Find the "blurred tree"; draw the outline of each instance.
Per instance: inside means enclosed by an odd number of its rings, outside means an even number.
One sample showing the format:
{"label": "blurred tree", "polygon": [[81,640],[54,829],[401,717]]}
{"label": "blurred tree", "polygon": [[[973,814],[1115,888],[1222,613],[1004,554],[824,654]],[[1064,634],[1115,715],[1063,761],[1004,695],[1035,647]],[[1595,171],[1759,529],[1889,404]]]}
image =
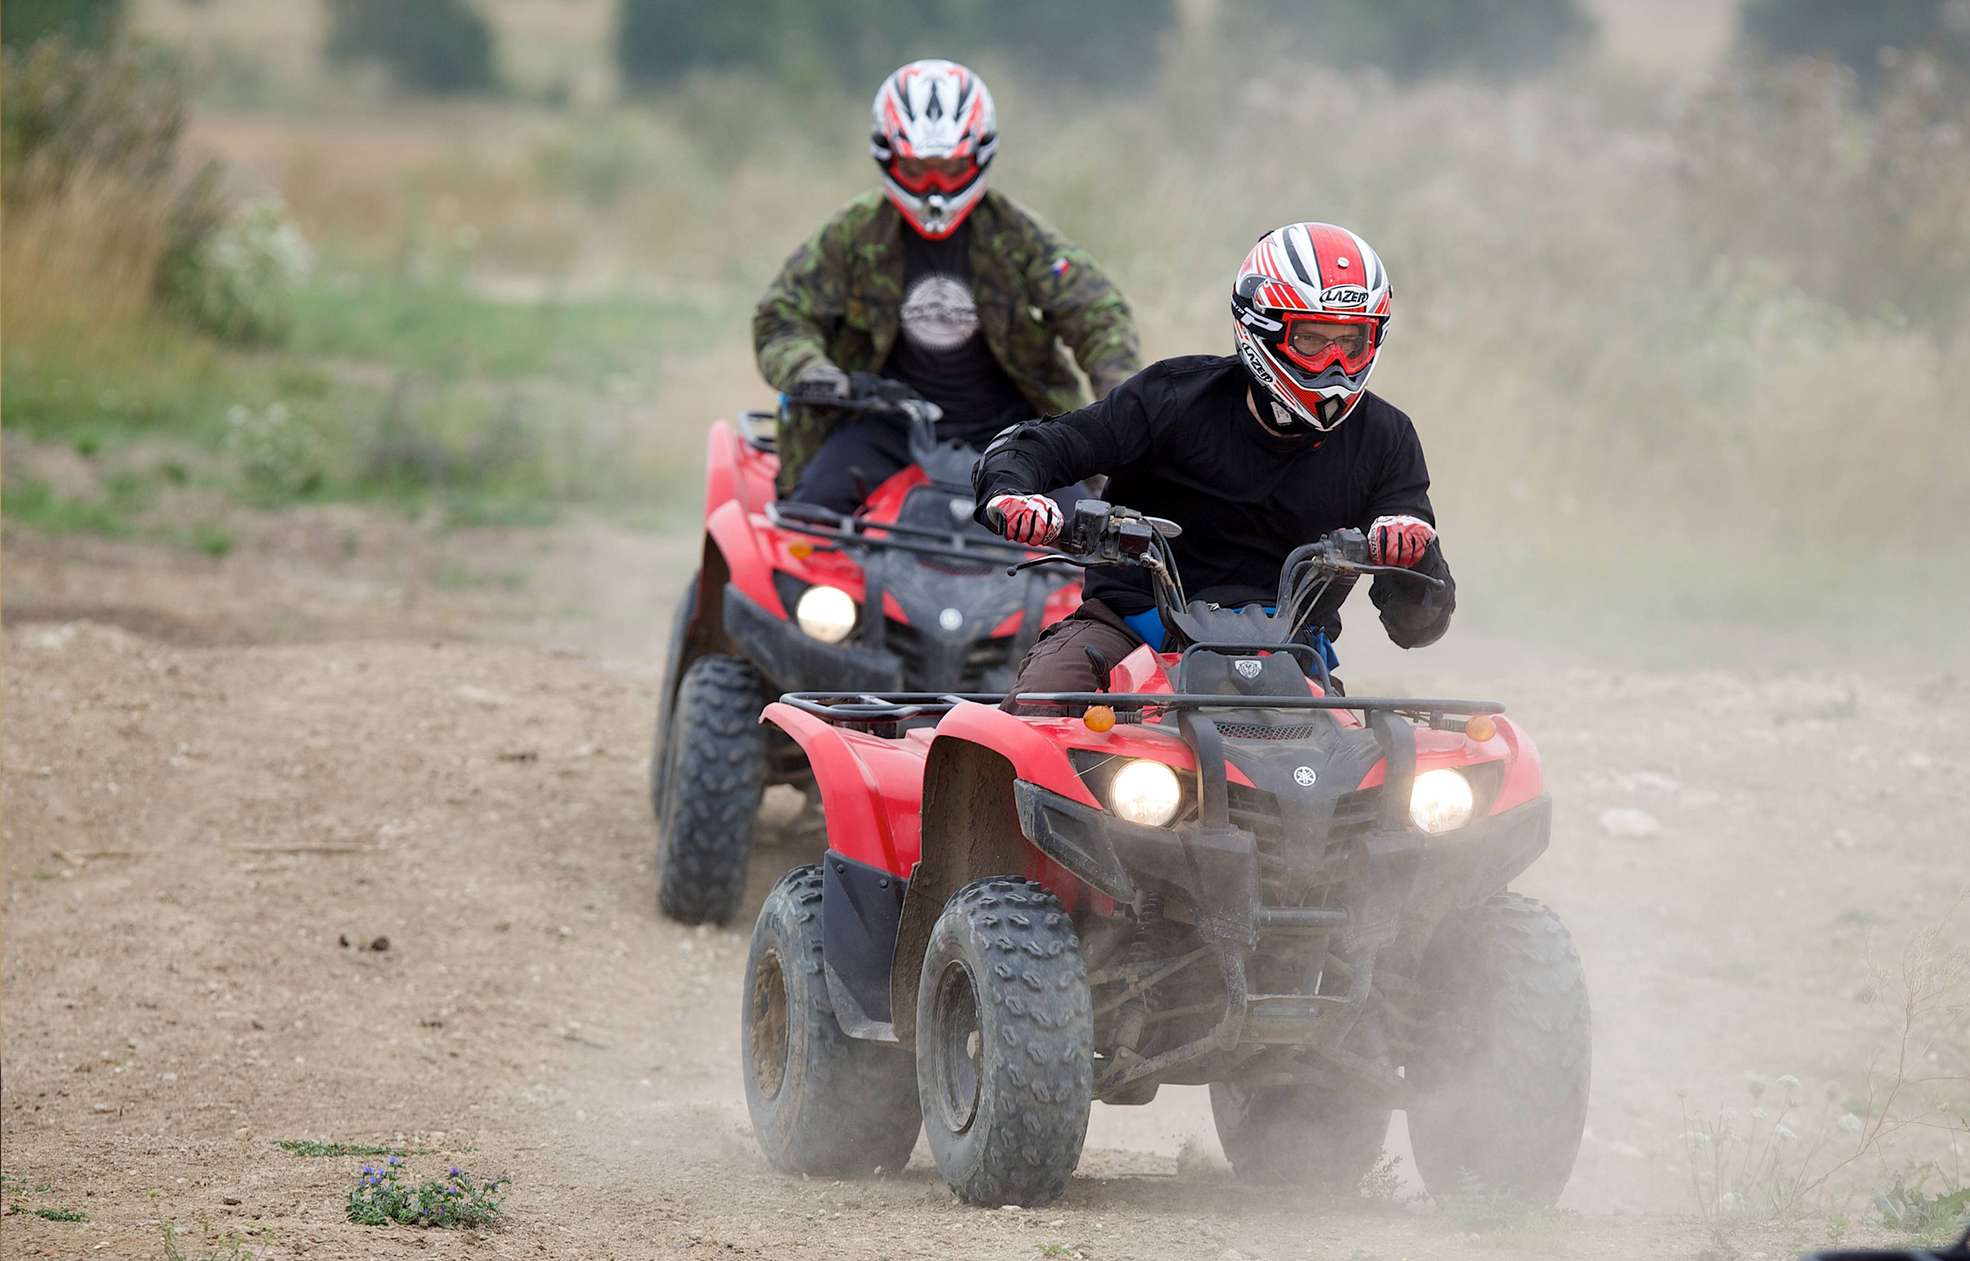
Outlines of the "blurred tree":
{"label": "blurred tree", "polygon": [[494,84],[493,32],[488,22],[465,0],[328,0],[330,22],[326,54],[331,61],[341,63],[372,61],[384,66],[401,88],[432,93],[465,93],[489,90]]}
{"label": "blurred tree", "polygon": [[4,10],[0,10],[0,43],[9,49],[24,50],[46,36],[60,34],[78,47],[97,48],[104,46],[120,27],[126,0],[6,0]]}
{"label": "blurred tree", "polygon": [[1578,0],[1331,0],[1243,0],[1227,7],[1223,29],[1234,45],[1273,55],[1289,48],[1320,62],[1340,67],[1376,66],[1403,80],[1457,72],[1501,78],[1543,70],[1592,31],[1593,23]]}
{"label": "blurred tree", "polygon": [[1769,55],[1820,57],[1849,66],[1869,92],[1879,87],[1895,51],[1922,52],[1945,68],[1961,73],[1970,72],[1970,0],[1877,0],[1864,6],[1832,0],[1746,0],[1740,12],[1740,36],[1746,46]]}
{"label": "blurred tree", "polygon": [[750,68],[781,76],[820,77],[872,90],[880,76],[913,57],[940,56],[962,61],[999,54],[1015,58],[1038,74],[1108,86],[1149,81],[1156,67],[1157,42],[1172,23],[1175,0],[924,0],[905,6],[890,0],[734,0],[709,6],[700,0],[620,0],[616,55],[626,83],[657,88],[694,69]]}

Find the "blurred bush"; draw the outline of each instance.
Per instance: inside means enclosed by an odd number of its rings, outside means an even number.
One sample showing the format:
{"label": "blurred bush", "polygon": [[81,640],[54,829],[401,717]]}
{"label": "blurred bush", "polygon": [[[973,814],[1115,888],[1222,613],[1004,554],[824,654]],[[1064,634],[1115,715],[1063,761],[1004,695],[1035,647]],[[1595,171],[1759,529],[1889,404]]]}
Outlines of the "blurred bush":
{"label": "blurred bush", "polygon": [[225,171],[213,163],[187,178],[180,155],[187,105],[187,82],[175,62],[146,48],[85,49],[55,37],[37,43],[24,57],[0,51],[0,197],[7,219],[4,252],[8,337],[61,337],[77,321],[93,325],[137,315],[155,304],[224,339],[274,341],[287,331],[298,275],[305,270],[307,246],[274,204],[253,201],[237,207],[224,185]]}
{"label": "blurred bush", "polygon": [[1579,0],[1463,0],[1451,5],[1438,0],[1243,0],[1226,8],[1226,33],[1245,47],[1286,47],[1315,62],[1346,68],[1376,67],[1403,81],[1452,72],[1504,79],[1546,68],[1590,35],[1593,25]]}
{"label": "blurred bush", "polygon": [[1685,192],[1680,202],[1691,247],[1699,256],[1758,263],[1801,292],[1854,314],[1949,325],[1970,321],[1970,97],[1918,63],[1882,73],[1871,110],[1860,109],[1855,77],[1824,63],[1801,62],[1722,78],[1694,103],[1677,135]]}
{"label": "blurred bush", "polygon": [[100,48],[108,44],[121,25],[127,0],[8,0],[0,13],[0,43],[10,50],[25,51],[48,36],[59,36],[79,47]]}
{"label": "blurred bush", "polygon": [[1885,74],[1910,53],[1920,53],[1956,75],[1970,73],[1970,0],[1879,0],[1861,5],[1835,0],[1747,0],[1740,13],[1740,39],[1749,49],[1773,57],[1815,57],[1837,62],[1853,72],[1867,91],[1879,87]]}
{"label": "blurred bush", "polygon": [[1153,79],[1160,37],[1173,25],[1174,0],[1079,0],[1069,5],[1038,0],[921,0],[902,15],[891,0],[762,0],[747,4],[706,5],[697,0],[620,0],[616,55],[625,83],[646,89],[668,85],[694,70],[755,69],[785,80],[837,84],[872,90],[881,76],[912,58],[941,56],[963,61],[1013,56],[1033,73],[1072,81],[1073,86],[1147,85]]}
{"label": "blurred bush", "polygon": [[[345,64],[371,62],[383,67],[399,87],[413,91],[440,94],[485,92],[495,85],[493,32],[489,24],[466,0],[329,0],[330,23],[325,53],[330,62]],[[707,13],[723,11],[729,5],[705,7]]]}
{"label": "blurred bush", "polygon": [[40,42],[23,55],[10,47],[4,52],[4,76],[0,78],[0,179],[10,208],[61,198],[81,179],[106,179],[144,186],[166,178],[176,165],[178,144],[185,125],[186,85],[171,63],[136,49],[103,54],[58,38]]}
{"label": "blurred bush", "polygon": [[168,311],[220,339],[248,345],[284,342],[292,329],[298,294],[312,268],[313,252],[277,197],[258,197],[230,207],[216,189],[222,175],[210,166],[187,186],[173,215],[173,232],[159,265],[158,293]]}

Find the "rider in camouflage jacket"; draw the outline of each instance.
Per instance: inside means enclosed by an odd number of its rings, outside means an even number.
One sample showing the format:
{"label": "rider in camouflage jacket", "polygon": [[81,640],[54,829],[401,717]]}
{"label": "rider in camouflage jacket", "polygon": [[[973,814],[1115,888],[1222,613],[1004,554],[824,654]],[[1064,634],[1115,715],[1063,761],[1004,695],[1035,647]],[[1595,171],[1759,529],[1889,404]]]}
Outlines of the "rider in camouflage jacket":
{"label": "rider in camouflage jacket", "polygon": [[[982,170],[995,143],[988,94],[969,72],[946,63],[914,63],[891,77],[877,97],[878,162],[884,165],[887,190],[870,192],[850,202],[793,253],[756,308],[752,327],[758,365],[767,382],[797,398],[809,398],[798,384],[816,373],[881,373],[896,343],[904,291],[904,232],[914,230],[930,240],[949,235],[960,222],[968,224],[970,277],[979,335],[1036,416],[1072,410],[1087,401],[1061,346],[1070,349],[1099,398],[1139,369],[1139,341],[1129,307],[1087,251],[1065,240],[1012,199],[982,187]],[[928,65],[947,67],[943,83],[971,84],[973,132],[978,133],[976,99],[983,97],[983,141],[974,150],[971,186],[950,197],[915,197],[897,182],[893,153],[881,147],[885,99],[903,78],[901,104],[907,104],[914,85],[917,114],[937,110],[939,97],[923,95],[924,78],[910,82],[911,72]],[[780,429],[780,494],[786,495],[842,414],[824,407],[795,406]],[[963,113],[969,94],[944,108]],[[899,204],[912,211],[908,225]]]}

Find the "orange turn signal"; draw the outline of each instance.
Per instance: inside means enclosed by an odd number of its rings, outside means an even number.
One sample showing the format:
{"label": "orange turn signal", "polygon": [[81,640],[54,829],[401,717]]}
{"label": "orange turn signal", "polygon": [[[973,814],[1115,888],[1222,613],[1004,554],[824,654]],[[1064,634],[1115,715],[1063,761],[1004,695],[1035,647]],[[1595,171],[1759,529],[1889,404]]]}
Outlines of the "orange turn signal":
{"label": "orange turn signal", "polygon": [[1112,707],[1104,705],[1093,705],[1085,711],[1083,719],[1085,727],[1090,731],[1096,733],[1104,733],[1109,731],[1116,725],[1116,714]]}
{"label": "orange turn signal", "polygon": [[804,561],[811,557],[815,549],[811,542],[803,541],[796,541],[789,544],[787,549],[790,556],[797,560]]}
{"label": "orange turn signal", "polygon": [[1497,733],[1496,724],[1490,716],[1478,715],[1469,719],[1466,724],[1465,733],[1468,738],[1477,742],[1490,741]]}

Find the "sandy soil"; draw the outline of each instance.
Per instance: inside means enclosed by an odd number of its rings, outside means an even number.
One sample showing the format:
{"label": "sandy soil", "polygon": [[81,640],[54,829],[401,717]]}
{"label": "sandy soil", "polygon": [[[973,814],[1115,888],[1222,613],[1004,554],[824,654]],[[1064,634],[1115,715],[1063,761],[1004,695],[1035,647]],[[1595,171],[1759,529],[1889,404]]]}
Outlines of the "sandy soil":
{"label": "sandy soil", "polygon": [[[185,1255],[335,1258],[393,1256],[1240,1257],[1775,1256],[1811,1242],[1814,1227],[1709,1229],[1690,1215],[1680,1111],[1741,1104],[1747,1071],[1851,1089],[1892,1023],[1870,969],[1892,960],[1913,926],[1959,913],[1970,872],[1953,767],[1970,760],[1957,679],[1938,670],[1625,673],[1575,653],[1559,662],[1468,636],[1409,659],[1350,638],[1352,680],[1505,697],[1540,738],[1559,811],[1555,848],[1522,885],[1555,904],[1576,931],[1596,1003],[1596,1077],[1588,1137],[1561,1211],[1493,1225],[1406,1199],[1346,1210],[1282,1202],[1229,1181],[1199,1090],[1169,1090],[1149,1109],[1097,1108],[1084,1165],[1064,1203],[1041,1211],[971,1211],[949,1198],[921,1147],[907,1171],[869,1183],[796,1182],[771,1174],[752,1146],[736,1068],[737,986],[745,934],[684,929],[657,919],[644,773],[659,633],[689,546],[595,527],[520,536],[441,539],[351,516],[362,546],[331,545],[323,521],[290,517],[217,562],[135,544],[8,537],[6,554],[4,1083],[0,1088],[7,1204],[81,1208],[87,1223],[0,1218],[0,1256],[163,1257],[169,1222]],[[302,1159],[273,1146],[290,1137],[415,1144],[418,1175],[455,1163],[515,1177],[505,1225],[475,1236],[352,1227],[340,1211],[360,1158]],[[436,581],[461,564],[526,572],[515,585]],[[755,862],[753,900],[803,853],[782,846]],[[1941,1047],[1929,1073],[1970,1075],[1969,1036]],[[1643,811],[1654,834],[1612,835],[1603,811]]]}

